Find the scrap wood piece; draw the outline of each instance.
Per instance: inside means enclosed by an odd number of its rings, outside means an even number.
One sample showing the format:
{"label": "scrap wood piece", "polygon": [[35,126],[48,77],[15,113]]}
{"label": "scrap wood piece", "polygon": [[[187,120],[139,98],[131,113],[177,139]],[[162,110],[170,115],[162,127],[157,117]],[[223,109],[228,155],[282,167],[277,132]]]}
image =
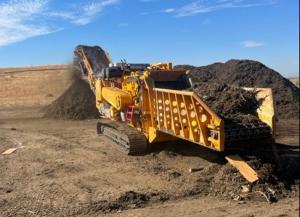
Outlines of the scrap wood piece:
{"label": "scrap wood piece", "polygon": [[197,172],[202,170],[205,168],[201,167],[198,167],[200,168],[189,168],[189,173]]}
{"label": "scrap wood piece", "polygon": [[3,155],[8,155],[12,153],[18,149],[19,148],[12,148],[8,149],[1,154]]}
{"label": "scrap wood piece", "polygon": [[254,169],[248,164],[238,155],[230,155],[225,157],[227,161],[239,171],[245,179],[252,183],[258,180],[259,179],[258,175]]}

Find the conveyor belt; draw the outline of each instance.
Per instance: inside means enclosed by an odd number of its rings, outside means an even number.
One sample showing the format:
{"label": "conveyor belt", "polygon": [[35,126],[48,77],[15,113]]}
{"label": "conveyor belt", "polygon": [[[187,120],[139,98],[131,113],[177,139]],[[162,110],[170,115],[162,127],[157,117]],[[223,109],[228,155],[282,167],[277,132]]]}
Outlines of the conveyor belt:
{"label": "conveyor belt", "polygon": [[95,47],[89,46],[80,45],[75,48],[75,56],[81,60],[81,58],[78,54],[78,52],[82,51],[85,55],[91,65],[92,69],[93,69],[94,73],[98,73],[100,71],[104,68],[109,66],[110,62],[111,64],[110,58],[106,52],[101,48],[98,46],[93,46]]}
{"label": "conveyor belt", "polygon": [[232,124],[226,125],[225,123],[225,143],[237,141],[255,140],[265,138],[271,137],[272,132],[271,129],[266,123],[260,122],[260,123],[241,125],[236,125]]}

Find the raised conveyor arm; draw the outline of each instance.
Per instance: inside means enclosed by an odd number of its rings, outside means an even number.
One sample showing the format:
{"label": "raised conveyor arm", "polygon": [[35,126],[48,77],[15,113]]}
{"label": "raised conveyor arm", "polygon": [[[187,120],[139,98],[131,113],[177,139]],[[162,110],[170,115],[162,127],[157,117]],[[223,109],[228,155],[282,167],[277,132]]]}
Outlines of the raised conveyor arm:
{"label": "raised conveyor arm", "polygon": [[96,74],[104,68],[108,67],[111,62],[111,59],[108,54],[104,50],[97,46],[93,47],[81,45],[80,45],[75,48],[74,53],[77,58],[78,63],[75,64],[79,63],[81,70],[83,74],[87,79],[93,92],[95,93],[96,89],[95,84],[96,86]]}

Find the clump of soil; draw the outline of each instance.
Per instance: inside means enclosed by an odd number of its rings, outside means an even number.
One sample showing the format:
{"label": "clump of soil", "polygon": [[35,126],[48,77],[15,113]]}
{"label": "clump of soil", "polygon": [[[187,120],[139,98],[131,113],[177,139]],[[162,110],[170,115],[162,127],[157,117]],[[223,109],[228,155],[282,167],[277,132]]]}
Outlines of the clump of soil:
{"label": "clump of soil", "polygon": [[277,72],[271,69],[259,62],[250,60],[231,60],[225,63],[215,63],[207,66],[197,67],[187,65],[179,65],[174,68],[184,70],[190,70],[190,75],[193,79],[195,83],[199,82],[212,83],[223,83],[240,87],[253,87],[272,88],[278,115],[280,119],[289,118],[294,118],[295,116],[299,116],[299,88],[292,83]]}
{"label": "clump of soil", "polygon": [[146,194],[134,192],[135,191],[129,191],[127,192],[126,192],[117,199],[118,202],[128,204],[139,204],[147,202],[150,198]]}
{"label": "clump of soil", "polygon": [[88,83],[81,79],[77,76],[75,71],[74,76],[72,83],[68,89],[67,89],[63,95],[62,95],[51,104],[45,108],[45,113],[44,117],[49,118],[60,119],[64,119],[79,120],[93,118],[97,117],[98,113],[95,105],[96,99],[95,101],[95,96],[91,90]]}
{"label": "clump of soil", "polygon": [[108,213],[121,210],[125,210],[125,209],[141,207],[142,205],[147,203],[150,199],[150,197],[149,196],[145,194],[132,191],[128,191],[123,194],[118,198],[116,200],[110,201],[105,200],[97,202],[93,202],[90,206],[88,210],[90,211],[88,212],[97,212]]}

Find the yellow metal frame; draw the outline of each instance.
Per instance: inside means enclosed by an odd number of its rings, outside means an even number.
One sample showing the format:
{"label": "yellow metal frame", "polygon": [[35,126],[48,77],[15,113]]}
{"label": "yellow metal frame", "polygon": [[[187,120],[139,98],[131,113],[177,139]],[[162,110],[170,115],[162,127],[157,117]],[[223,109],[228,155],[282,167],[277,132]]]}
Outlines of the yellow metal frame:
{"label": "yellow metal frame", "polygon": [[153,129],[150,130],[149,135],[149,141],[157,141],[157,134],[156,130],[169,134],[173,136],[193,142],[218,151],[224,151],[224,127],[223,122],[194,92],[154,88],[153,91],[154,95],[152,98],[152,111],[154,122]]}
{"label": "yellow metal frame", "polygon": [[105,100],[116,109],[119,111],[126,109],[126,107],[133,104],[133,102],[132,97],[130,93],[121,89],[114,87],[103,87],[101,90],[103,99]]}

